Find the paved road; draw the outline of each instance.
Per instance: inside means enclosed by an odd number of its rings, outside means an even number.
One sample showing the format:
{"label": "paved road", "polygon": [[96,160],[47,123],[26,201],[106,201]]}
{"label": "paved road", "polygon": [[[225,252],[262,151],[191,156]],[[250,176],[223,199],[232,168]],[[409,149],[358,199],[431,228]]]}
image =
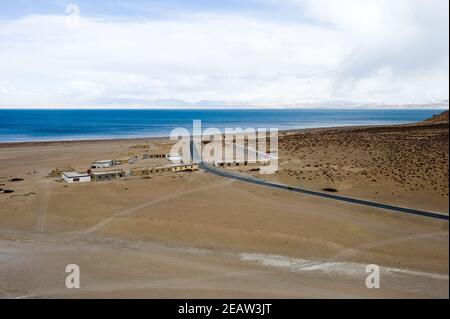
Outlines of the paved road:
{"label": "paved road", "polygon": [[[425,211],[402,207],[364,200],[320,192],[310,190],[266,181],[255,177],[246,176],[236,173],[223,170],[209,165],[203,161],[199,163],[199,167],[205,171],[216,175],[237,180],[244,182],[278,189],[300,193],[319,197],[329,199],[365,206],[371,207],[402,213],[410,214],[447,221],[448,221],[450,216],[439,213]],[[191,153],[198,156],[193,158],[199,158],[197,150],[191,142]]]}

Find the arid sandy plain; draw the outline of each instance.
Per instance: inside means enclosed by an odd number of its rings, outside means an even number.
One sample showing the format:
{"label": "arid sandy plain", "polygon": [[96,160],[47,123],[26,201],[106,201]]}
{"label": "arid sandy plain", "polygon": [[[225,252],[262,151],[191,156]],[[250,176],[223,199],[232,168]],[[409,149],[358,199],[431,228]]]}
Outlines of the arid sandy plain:
{"label": "arid sandy plain", "polygon": [[[204,171],[158,174],[150,178],[132,177],[106,182],[67,184],[47,175],[55,167],[70,166],[84,172],[94,160],[125,157],[131,154],[168,152],[164,139],[129,140],[0,144],[0,297],[5,298],[214,298],[449,298],[449,229],[446,221],[370,208],[248,184],[212,175]],[[280,165],[278,174],[264,175],[266,179],[317,190],[333,187],[338,194],[448,214],[448,114],[447,119],[405,126],[323,129],[285,132],[280,138]],[[368,289],[365,285],[367,264],[378,264],[381,269],[380,289]],[[81,273],[81,289],[66,289],[67,264],[79,264]],[[135,166],[161,164],[162,158],[137,162]],[[149,149],[135,149],[136,144],[149,145]],[[241,168],[243,174],[259,174]]]}

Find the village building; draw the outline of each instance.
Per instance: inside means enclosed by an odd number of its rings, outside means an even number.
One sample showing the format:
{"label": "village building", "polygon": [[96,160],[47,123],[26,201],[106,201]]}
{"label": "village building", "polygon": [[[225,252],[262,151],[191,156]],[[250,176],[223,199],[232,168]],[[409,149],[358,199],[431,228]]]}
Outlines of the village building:
{"label": "village building", "polygon": [[109,168],[113,166],[114,165],[114,161],[112,160],[99,160],[101,161],[97,161],[91,164],[91,168],[95,169],[104,168]]}
{"label": "village building", "polygon": [[238,166],[259,165],[263,165],[264,166],[269,164],[269,161],[264,160],[258,161],[260,162],[254,161],[242,160],[224,161],[220,160],[216,160],[212,162],[215,167],[219,167]]}
{"label": "village building", "polygon": [[150,147],[150,145],[142,144],[137,144],[139,145],[135,145],[130,148],[141,149],[149,149]]}
{"label": "village building", "polygon": [[182,163],[182,157],[178,155],[166,155],[167,160],[168,160],[174,164],[178,164]]}
{"label": "village building", "polygon": [[89,182],[91,181],[91,177],[89,174],[76,172],[77,171],[71,171],[69,172],[62,172],[61,176],[65,182],[66,181],[68,183],[78,183]]}
{"label": "village building", "polygon": [[198,164],[182,164],[180,165],[173,165],[161,167],[149,168],[136,168],[131,170],[131,175],[134,176],[146,176],[154,174],[163,173],[177,172],[186,171],[198,171],[199,167],[198,168]]}
{"label": "village building", "polygon": [[119,171],[109,171],[95,172],[91,172],[91,176],[92,180],[96,182],[99,181],[104,181],[111,180],[124,177],[125,176],[125,172],[121,170],[117,170]]}
{"label": "village building", "polygon": [[173,172],[190,171],[198,171],[199,169],[198,164],[195,164],[194,163],[190,164],[174,165],[171,167]]}
{"label": "village building", "polygon": [[113,166],[117,166],[127,164],[135,164],[133,163],[137,162],[138,158],[137,156],[133,156],[128,158],[120,159],[113,160]]}
{"label": "village building", "polygon": [[129,160],[127,159],[116,159],[118,160],[113,160],[113,165],[116,166],[122,165],[126,163]]}
{"label": "village building", "polygon": [[162,158],[166,158],[166,155],[164,154],[154,154],[146,153],[144,154],[143,155],[143,159],[147,159]]}

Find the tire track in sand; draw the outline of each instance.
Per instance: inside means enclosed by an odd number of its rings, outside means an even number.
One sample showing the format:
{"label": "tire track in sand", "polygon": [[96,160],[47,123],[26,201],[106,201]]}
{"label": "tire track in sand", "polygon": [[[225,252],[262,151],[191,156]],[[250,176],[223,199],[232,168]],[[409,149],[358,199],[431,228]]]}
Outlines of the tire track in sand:
{"label": "tire track in sand", "polygon": [[78,238],[78,237],[88,235],[98,231],[103,228],[120,218],[131,215],[143,209],[162,202],[179,197],[193,193],[201,191],[208,190],[219,187],[228,185],[233,183],[234,181],[227,180],[227,181],[211,185],[204,186],[179,192],[174,192],[166,196],[151,200],[151,201],[123,210],[84,230],[65,233],[69,236],[68,239],[71,240]]}
{"label": "tire track in sand", "polygon": [[45,229],[45,224],[46,214],[48,210],[51,195],[52,187],[51,185],[48,185],[43,189],[42,198],[40,202],[39,208],[37,212],[36,231],[40,233],[44,233]]}

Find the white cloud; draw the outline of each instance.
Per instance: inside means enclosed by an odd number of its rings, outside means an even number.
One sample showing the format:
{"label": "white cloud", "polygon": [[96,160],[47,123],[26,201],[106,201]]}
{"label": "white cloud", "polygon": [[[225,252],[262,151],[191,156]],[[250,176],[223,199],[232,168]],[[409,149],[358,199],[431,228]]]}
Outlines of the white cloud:
{"label": "white cloud", "polygon": [[16,91],[14,87],[7,81],[0,81],[0,94],[4,96],[14,96]]}
{"label": "white cloud", "polygon": [[[283,21],[233,15],[229,13],[184,16],[167,20],[132,20],[81,18],[79,29],[67,29],[64,16],[36,15],[0,22],[0,105],[63,105],[70,106],[94,105],[103,101],[135,101],[142,102],[158,99],[178,99],[193,102],[201,100],[238,100],[274,103],[345,100],[367,103],[421,103],[433,99],[448,99],[448,2],[435,0],[428,2],[409,0],[390,1],[382,0],[353,1],[309,0],[290,0],[290,9],[297,10],[304,19]],[[14,97],[10,92],[6,87],[14,87]]]}

